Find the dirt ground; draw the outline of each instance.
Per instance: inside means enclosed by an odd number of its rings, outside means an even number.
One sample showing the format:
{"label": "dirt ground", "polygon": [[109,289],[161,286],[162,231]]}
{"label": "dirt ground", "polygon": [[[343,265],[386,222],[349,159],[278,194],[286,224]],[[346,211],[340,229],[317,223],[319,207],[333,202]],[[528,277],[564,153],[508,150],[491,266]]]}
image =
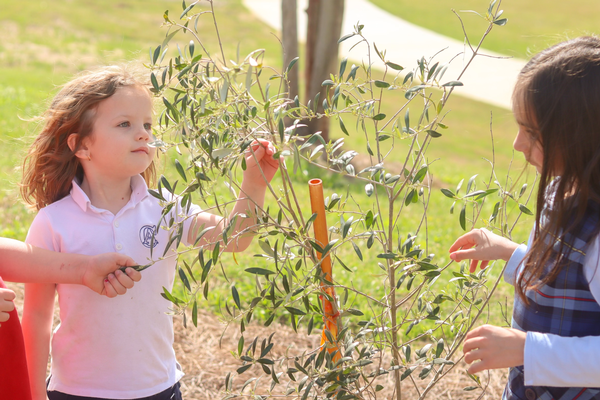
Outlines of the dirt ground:
{"label": "dirt ground", "polygon": [[[174,346],[178,360],[186,374],[182,380],[182,392],[185,400],[219,399],[226,396],[224,392],[225,376],[231,372],[234,391],[240,388],[248,379],[254,379],[244,390],[245,398],[252,399],[252,394],[267,394],[272,380],[257,366],[251,368],[241,376],[236,376],[235,370],[242,365],[231,353],[236,353],[239,336],[239,326],[231,326],[222,336],[224,326],[215,315],[205,312],[199,312],[197,329],[188,318],[188,327],[184,328],[181,317],[175,317],[175,341]],[[472,386],[472,382],[465,373],[466,364],[460,363],[448,375],[427,394],[427,399],[469,400],[480,399],[500,399],[507,376],[507,370],[496,370],[479,375],[486,390],[463,391],[465,387]],[[274,346],[271,355],[301,354],[304,350],[308,352],[318,347],[319,335],[296,334],[291,328],[273,323],[269,328],[256,324],[250,324],[245,333],[246,343],[245,348],[258,335],[260,341],[275,332],[273,338]],[[402,399],[417,399],[425,387],[428,380],[419,380],[416,375],[413,382],[410,378],[402,381]],[[377,399],[391,399],[393,395],[393,386],[389,374],[376,381],[385,388],[378,393]],[[280,383],[273,393],[277,399],[299,399],[297,395],[285,396],[288,380],[282,379],[287,377],[283,375]],[[23,285],[10,283],[6,285],[17,293],[16,307],[21,315],[23,298]],[[58,307],[55,307],[55,322],[58,322]]]}

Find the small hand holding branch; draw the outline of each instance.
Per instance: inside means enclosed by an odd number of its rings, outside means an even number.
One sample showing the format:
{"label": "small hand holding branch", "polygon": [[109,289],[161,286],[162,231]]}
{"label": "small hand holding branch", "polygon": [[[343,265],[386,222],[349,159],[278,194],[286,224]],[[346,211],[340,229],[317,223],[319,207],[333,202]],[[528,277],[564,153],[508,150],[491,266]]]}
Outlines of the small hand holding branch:
{"label": "small hand holding branch", "polygon": [[524,351],[526,336],[526,332],[521,331],[511,328],[503,328],[490,325],[483,325],[467,333],[463,347],[465,363],[472,364],[468,369],[469,374],[475,374],[484,370],[514,367],[524,364]]}
{"label": "small hand holding branch", "polygon": [[0,288],[0,323],[5,322],[9,319],[10,314],[9,313],[13,311],[15,307],[13,301],[16,296],[14,292],[10,289]]}
{"label": "small hand holding branch", "polygon": [[246,169],[244,172],[243,182],[253,186],[258,185],[264,187],[272,180],[279,167],[279,160],[275,159],[272,157],[275,152],[275,148],[269,141],[262,139],[258,139],[250,145],[244,156],[246,161]]}
{"label": "small hand holding branch", "polygon": [[489,261],[501,259],[505,261],[509,260],[518,245],[510,240],[495,234],[484,228],[479,229],[475,229],[459,237],[449,249],[450,257],[453,261],[461,261],[467,259],[471,259],[470,268],[470,272],[474,273],[480,260],[481,261],[480,268],[483,269],[489,264]]}
{"label": "small hand holding branch", "polygon": [[[235,216],[243,214],[249,216],[255,214],[256,208],[263,208],[265,193],[268,185],[273,178],[279,167],[280,159],[274,159],[275,147],[268,141],[261,138],[251,143],[244,155],[246,164],[246,168],[243,174],[243,180],[238,198],[233,209],[226,218],[204,212],[197,214],[188,235],[188,242],[195,243],[198,232],[204,228],[214,227],[203,236],[197,245],[212,248],[222,237],[223,230]],[[245,250],[252,241],[252,234],[239,235],[255,223],[255,218],[238,218],[234,228],[229,233],[230,239],[223,250],[229,252],[236,252]]]}
{"label": "small hand holding branch", "polygon": [[125,266],[131,266],[135,265],[134,261],[129,257],[116,253],[106,253],[90,257],[89,266],[83,270],[83,274],[81,279],[81,283],[100,294],[112,298],[126,293],[127,289],[131,289],[137,281],[141,280],[141,273],[131,268],[126,268],[126,273],[122,272],[119,268]]}

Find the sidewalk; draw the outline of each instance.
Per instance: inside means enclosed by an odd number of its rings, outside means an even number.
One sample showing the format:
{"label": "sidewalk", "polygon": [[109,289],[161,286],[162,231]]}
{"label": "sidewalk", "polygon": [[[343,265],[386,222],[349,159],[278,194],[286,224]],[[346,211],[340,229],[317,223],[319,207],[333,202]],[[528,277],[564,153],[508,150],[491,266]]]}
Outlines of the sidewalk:
{"label": "sidewalk", "polygon": [[[416,61],[423,56],[428,59],[443,49],[435,58],[441,65],[448,62],[455,56],[460,55],[453,60],[444,76],[443,81],[456,80],[472,53],[462,42],[441,35],[407,22],[377,7],[366,0],[346,0],[342,36],[354,31],[353,27],[359,22],[364,25],[363,34],[371,43],[375,43],[380,51],[386,50],[386,60],[401,65],[409,71],[416,66]],[[461,80],[465,86],[456,88],[454,93],[504,108],[510,108],[511,93],[518,73],[525,64],[525,60],[515,59],[497,59],[503,55],[482,49],[479,53],[494,57],[477,56]],[[243,0],[243,4],[256,16],[276,30],[280,32],[281,22],[281,0]],[[366,48],[364,44],[357,46],[350,53],[349,49],[357,42],[353,37],[341,43],[340,58],[348,57],[349,61],[358,65],[366,55]],[[307,0],[298,0],[298,20],[299,40],[303,41],[306,36],[306,14]],[[383,64],[374,53],[372,59],[376,67],[382,67]]]}

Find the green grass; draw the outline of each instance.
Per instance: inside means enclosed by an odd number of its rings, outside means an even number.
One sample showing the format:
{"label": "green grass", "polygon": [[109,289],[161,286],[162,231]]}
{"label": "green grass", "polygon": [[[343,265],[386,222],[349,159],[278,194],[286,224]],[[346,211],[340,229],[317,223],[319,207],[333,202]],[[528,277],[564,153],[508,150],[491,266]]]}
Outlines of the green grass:
{"label": "green grass", "polygon": [[[511,56],[527,59],[532,55],[557,42],[570,38],[600,32],[598,25],[600,14],[600,3],[594,0],[575,0],[571,1],[555,0],[503,0],[500,9],[505,10],[501,18],[509,18],[506,26],[494,28],[493,33],[485,42],[484,48]],[[393,14],[415,24],[462,41],[464,35],[457,17],[452,11],[453,8],[464,21],[471,42],[478,42],[487,24],[482,18],[474,14],[461,11],[472,10],[484,16],[490,3],[486,0],[428,0],[422,1],[400,0],[370,0],[371,2]]]}
{"label": "green grass", "polygon": [[[171,9],[171,18],[178,16],[181,2],[163,1],[133,1],[127,2],[92,0],[83,2],[53,1],[51,7],[32,2],[14,2],[0,0],[0,33],[4,34],[0,46],[0,143],[4,154],[0,161],[0,235],[23,240],[33,216],[18,200],[19,167],[26,149],[38,127],[33,117],[40,114],[59,86],[80,70],[96,65],[128,61],[147,62],[149,49],[161,43],[166,30],[160,27],[165,9]],[[442,264],[448,261],[447,248],[463,232],[458,223],[458,215],[449,213],[452,201],[440,194],[439,187],[455,187],[462,178],[468,180],[473,174],[480,174],[479,184],[490,175],[489,162],[484,159],[491,159],[490,115],[493,115],[493,133],[498,174],[500,178],[505,174],[512,159],[512,140],[517,128],[509,111],[455,96],[445,108],[449,113],[444,122],[450,127],[443,131],[443,136],[433,141],[428,153],[434,184],[429,211],[429,253],[436,253],[436,261]],[[216,1],[216,12],[227,60],[237,60],[238,49],[241,58],[256,48],[266,49],[266,65],[281,66],[279,43],[268,28],[244,9],[239,0]],[[255,290],[255,283],[242,270],[253,265],[262,266],[260,259],[252,257],[261,250],[255,241],[247,253],[236,255],[237,265],[230,254],[222,258],[228,278],[213,277],[210,301],[201,304],[216,309],[230,293],[230,282],[235,282],[241,293]],[[336,268],[336,280],[380,296],[382,272],[377,266],[376,251],[365,252],[365,262],[357,262],[351,247],[342,250],[338,255],[354,272]],[[325,196],[350,194],[349,207],[372,208],[373,199],[366,196],[362,185],[329,175],[305,165],[294,179],[301,196],[302,209],[309,207],[305,183],[309,178],[322,177],[327,183]],[[413,204],[403,215],[400,227],[403,236],[415,229],[421,214],[418,210],[421,204]],[[220,53],[212,32],[212,19],[203,17],[202,39],[206,41],[212,54]],[[383,112],[391,116],[396,104],[403,98],[399,92],[385,93]],[[365,139],[352,131],[345,146],[366,154]],[[526,240],[530,219],[515,230],[515,241]],[[332,138],[344,136],[335,120],[332,124]],[[401,159],[390,162],[389,170],[399,172]],[[223,199],[227,199],[228,191],[221,187],[216,193]],[[173,177],[172,159],[163,172]],[[329,224],[339,223],[339,216],[332,212]],[[174,41],[171,45],[172,55],[177,52]],[[522,157],[518,156],[517,166],[523,164]],[[497,311],[493,321],[500,321]],[[509,289],[503,286],[502,293],[508,293]],[[484,215],[489,215],[491,211],[488,206]],[[404,143],[396,143],[400,150]],[[364,241],[358,242],[364,248]]]}

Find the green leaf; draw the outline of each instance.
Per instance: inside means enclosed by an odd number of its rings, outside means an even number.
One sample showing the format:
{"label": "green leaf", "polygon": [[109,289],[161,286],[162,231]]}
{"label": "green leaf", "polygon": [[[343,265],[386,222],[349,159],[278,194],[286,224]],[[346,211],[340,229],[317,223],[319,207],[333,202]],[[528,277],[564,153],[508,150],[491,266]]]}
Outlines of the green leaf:
{"label": "green leaf", "polygon": [[427,130],[427,133],[433,138],[437,138],[442,136],[442,134],[434,130]]}
{"label": "green leaf", "polygon": [[184,10],[180,16],[180,20],[181,19],[185,16],[186,16],[189,11],[199,2],[197,1],[193,3]]}
{"label": "green leaf", "polygon": [[435,357],[438,358],[439,358],[442,353],[444,349],[444,341],[441,337],[437,344],[435,352]]}
{"label": "green leaf", "polygon": [[462,229],[465,230],[466,230],[466,203],[461,210],[459,218],[459,221]]}
{"label": "green leaf", "polygon": [[215,266],[218,260],[219,254],[220,241],[215,244],[215,246],[212,253],[212,259],[214,265],[215,263]]}
{"label": "green leaf", "polygon": [[387,63],[386,61],[386,65],[395,70],[400,71],[404,69],[403,67],[399,65],[388,61]]}
{"label": "green leaf", "polygon": [[384,81],[379,80],[375,80],[374,83],[376,87],[381,88],[386,88],[390,87],[390,84]]}
{"label": "green leaf", "polygon": [[333,86],[335,83],[331,80],[325,80],[324,82],[323,80],[322,86]]}
{"label": "green leaf", "polygon": [[239,294],[235,286],[236,285],[233,285],[231,291],[232,289],[232,296],[237,308],[241,310],[241,306]]}
{"label": "green leaf", "polygon": [[420,182],[422,181],[426,174],[428,170],[428,168],[427,166],[423,166],[415,175],[412,181],[413,183]]}
{"label": "green leaf", "polygon": [[190,40],[189,44],[188,48],[189,46],[189,52],[191,57],[193,57],[195,47],[194,42],[193,40]]}
{"label": "green leaf", "polygon": [[184,285],[187,289],[189,291],[191,291],[191,287],[188,279],[186,275],[184,270],[180,267],[179,266],[178,271],[179,275]]}
{"label": "green leaf", "polygon": [[507,18],[501,18],[503,19],[498,19],[492,22],[495,24],[499,26],[503,26],[506,25],[507,21]]}
{"label": "green leaf", "polygon": [[285,306],[284,308],[293,315],[306,315],[306,312],[297,308],[292,307],[288,306]]}
{"label": "green leaf", "polygon": [[307,334],[310,335],[313,329],[314,325],[314,317],[311,317],[311,318],[308,323],[307,330]]}
{"label": "green leaf", "polygon": [[197,302],[195,298],[192,310],[192,321],[195,327],[197,327],[197,323],[198,311]]}
{"label": "green leaf", "polygon": [[418,366],[411,366],[405,370],[401,376],[401,381],[407,378],[417,367]]}
{"label": "green leaf", "polygon": [[397,254],[393,253],[382,253],[377,255],[377,258],[386,259],[392,259],[396,258]]}
{"label": "green leaf", "polygon": [[243,349],[244,345],[244,337],[245,336],[241,335],[239,340],[238,343],[238,355],[241,356],[242,354]]}
{"label": "green leaf", "polygon": [[373,117],[373,120],[377,121],[382,120],[386,118],[386,114],[382,113],[378,114]]}
{"label": "green leaf", "polygon": [[179,161],[180,160],[175,159],[175,165],[176,169],[179,174],[184,180],[186,183],[187,181],[187,177],[186,175],[183,167]]}
{"label": "green leaf", "polygon": [[519,204],[519,208],[521,212],[527,215],[533,215],[533,212],[526,207],[525,205],[521,204]]}
{"label": "green leaf", "polygon": [[450,81],[442,85],[444,87],[450,87],[463,86],[463,83],[459,81]]}
{"label": "green leaf", "polygon": [[413,198],[416,196],[418,197],[416,190],[417,189],[412,189],[408,194],[406,197],[405,201],[405,205],[407,206],[411,203],[413,202]]}
{"label": "green leaf", "polygon": [[262,275],[267,276],[272,274],[276,274],[276,272],[267,269],[256,267],[253,267],[245,269],[246,272],[253,274]]}
{"label": "green leaf", "polygon": [[241,375],[242,374],[250,368],[251,368],[253,364],[248,364],[246,365],[241,367],[236,370],[237,373]]}
{"label": "green leaf", "polygon": [[451,190],[444,188],[442,188],[441,191],[445,196],[449,198],[453,199],[457,196]]}
{"label": "green leaf", "polygon": [[342,43],[344,41],[356,35],[354,34],[356,33],[350,33],[352,34],[348,34],[343,36],[338,40],[338,44]]}
{"label": "green leaf", "polygon": [[363,261],[363,257],[359,247],[353,242],[351,242],[356,253],[360,260]]}
{"label": "green leaf", "polygon": [[160,91],[159,86],[156,77],[154,73],[151,73],[151,82],[153,87],[157,94]]}
{"label": "green leaf", "polygon": [[341,117],[342,116],[338,116],[339,120],[340,130],[341,128],[342,132],[348,136],[349,136],[349,134]]}
{"label": "green leaf", "polygon": [[288,74],[299,59],[299,57],[295,57],[295,58],[291,60],[286,70],[286,74]]}
{"label": "green leaf", "polygon": [[357,309],[350,308],[346,310],[349,314],[356,316],[363,316],[364,314],[363,312]]}
{"label": "green leaf", "polygon": [[349,59],[345,58],[341,61],[340,65],[339,74],[340,79],[342,79],[346,68],[347,62],[347,60]]}

